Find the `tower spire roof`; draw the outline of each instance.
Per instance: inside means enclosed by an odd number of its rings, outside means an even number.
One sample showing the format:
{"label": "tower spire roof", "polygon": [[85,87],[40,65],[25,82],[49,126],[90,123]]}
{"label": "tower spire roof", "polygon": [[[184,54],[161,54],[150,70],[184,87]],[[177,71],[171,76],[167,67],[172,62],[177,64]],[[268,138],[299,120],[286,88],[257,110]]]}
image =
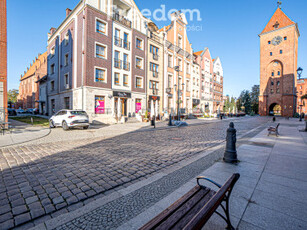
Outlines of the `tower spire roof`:
{"label": "tower spire roof", "polygon": [[263,31],[262,30],[261,34],[266,33],[272,31],[276,30],[274,29],[279,29],[285,27],[295,24],[295,22],[294,22],[282,11],[280,7],[278,7],[268,23],[267,24]]}

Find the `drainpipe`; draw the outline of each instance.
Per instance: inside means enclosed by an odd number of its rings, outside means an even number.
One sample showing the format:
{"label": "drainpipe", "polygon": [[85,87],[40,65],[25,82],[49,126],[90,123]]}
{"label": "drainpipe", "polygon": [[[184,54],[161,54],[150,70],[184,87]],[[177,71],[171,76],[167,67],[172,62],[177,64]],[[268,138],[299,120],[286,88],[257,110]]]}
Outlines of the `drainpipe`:
{"label": "drainpipe", "polygon": [[[82,65],[81,63],[82,67],[82,72],[81,81],[82,97],[82,110],[84,110],[84,55],[85,55],[84,51],[85,43],[84,45],[85,35],[85,9],[83,9],[83,20],[82,37]],[[85,6],[85,0],[84,2],[84,8]]]}

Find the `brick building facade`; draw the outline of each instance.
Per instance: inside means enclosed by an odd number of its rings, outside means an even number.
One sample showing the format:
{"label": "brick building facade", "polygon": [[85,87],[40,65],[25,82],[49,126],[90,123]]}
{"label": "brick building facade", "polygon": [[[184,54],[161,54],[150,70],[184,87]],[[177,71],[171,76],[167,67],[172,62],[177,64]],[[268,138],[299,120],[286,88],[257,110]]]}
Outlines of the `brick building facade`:
{"label": "brick building facade", "polygon": [[47,74],[47,52],[43,53],[45,54],[39,54],[33,61],[21,77],[20,81],[19,90],[19,94],[17,99],[16,108],[23,108],[21,109],[34,108],[39,109],[39,85],[38,81]]}
{"label": "brick building facade", "polygon": [[304,113],[306,116],[307,114],[307,99],[301,99],[302,96],[307,95],[307,78],[305,78],[297,80],[297,111],[299,114]]}
{"label": "brick building facade", "polygon": [[260,85],[259,108],[259,112],[261,116],[274,115],[288,116],[292,117],[296,111],[296,81],[298,38],[300,36],[297,24],[288,18],[280,8],[277,9],[264,29],[259,36],[260,38]]}
{"label": "brick building facade", "polygon": [[0,121],[6,121],[7,119],[7,115],[6,117],[7,111],[6,112],[7,107],[7,15],[6,4],[6,0],[0,0]]}

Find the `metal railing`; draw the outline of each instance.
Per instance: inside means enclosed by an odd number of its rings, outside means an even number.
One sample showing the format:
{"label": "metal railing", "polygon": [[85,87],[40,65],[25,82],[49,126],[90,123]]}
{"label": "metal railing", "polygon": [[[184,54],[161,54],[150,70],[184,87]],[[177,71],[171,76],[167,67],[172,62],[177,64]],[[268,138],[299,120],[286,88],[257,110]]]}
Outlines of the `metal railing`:
{"label": "metal railing", "polygon": [[130,69],[130,63],[126,61],[123,61],[123,69],[127,71],[131,70]]}
{"label": "metal railing", "polygon": [[158,72],[152,71],[153,75],[153,77],[158,78],[159,74]]}
{"label": "metal railing", "polygon": [[117,12],[113,12],[113,19],[117,21],[130,28],[131,28],[132,23],[131,22],[131,21],[126,18],[118,13]]}
{"label": "metal railing", "polygon": [[114,45],[119,46],[117,47],[122,47],[122,39],[118,37],[114,36]]}
{"label": "metal railing", "polygon": [[130,42],[126,41],[123,41],[123,48],[127,50],[130,50]]}
{"label": "metal railing", "polygon": [[122,61],[120,59],[116,59],[115,57],[114,62],[114,67],[117,68],[121,69],[122,67]]}

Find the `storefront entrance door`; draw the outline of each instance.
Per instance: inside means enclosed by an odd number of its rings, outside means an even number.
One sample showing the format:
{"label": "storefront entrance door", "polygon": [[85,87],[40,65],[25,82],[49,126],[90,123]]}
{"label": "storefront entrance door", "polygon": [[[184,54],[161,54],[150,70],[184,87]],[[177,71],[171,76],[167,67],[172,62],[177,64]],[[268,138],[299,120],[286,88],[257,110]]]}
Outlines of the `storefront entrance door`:
{"label": "storefront entrance door", "polygon": [[127,99],[123,98],[121,98],[122,110],[122,116],[127,116]]}

